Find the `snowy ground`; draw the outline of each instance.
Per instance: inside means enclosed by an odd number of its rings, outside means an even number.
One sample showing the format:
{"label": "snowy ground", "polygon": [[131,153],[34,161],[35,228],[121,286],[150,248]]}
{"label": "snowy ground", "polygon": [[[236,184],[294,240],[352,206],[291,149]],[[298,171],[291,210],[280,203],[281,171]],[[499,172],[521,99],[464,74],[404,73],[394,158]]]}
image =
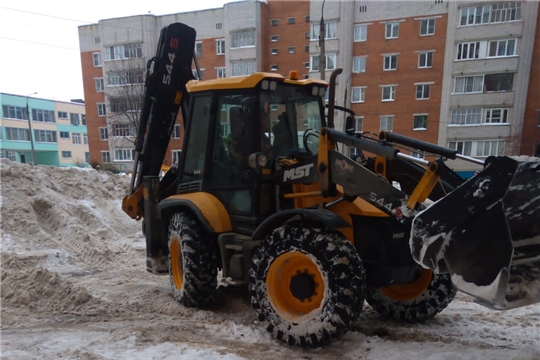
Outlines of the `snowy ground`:
{"label": "snowy ground", "polygon": [[471,302],[469,297],[459,294],[449,307],[432,321],[414,325],[381,320],[368,305],[349,333],[340,340],[323,349],[307,350],[287,347],[273,340],[257,322],[244,288],[222,287],[218,305],[210,310],[194,310],[177,305],[170,294],[168,277],[149,274],[145,270],[145,246],[139,223],[132,220],[123,213],[120,205],[129,181],[127,177],[89,170],[23,165],[2,159],[1,166],[1,356],[6,359],[219,359],[227,360],[288,358],[295,359],[540,359],[540,304],[503,312],[492,311]]}

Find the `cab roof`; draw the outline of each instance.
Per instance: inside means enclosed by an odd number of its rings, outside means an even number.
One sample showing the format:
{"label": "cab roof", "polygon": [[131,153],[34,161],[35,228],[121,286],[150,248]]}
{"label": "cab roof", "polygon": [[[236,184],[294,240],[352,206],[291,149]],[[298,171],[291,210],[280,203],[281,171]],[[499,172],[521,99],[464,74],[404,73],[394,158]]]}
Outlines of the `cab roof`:
{"label": "cab roof", "polygon": [[256,72],[250,75],[245,76],[207,80],[190,80],[186,85],[187,91],[190,93],[211,90],[221,90],[236,89],[253,88],[263,80],[265,79],[278,81],[290,84],[296,84],[301,86],[312,85],[317,85],[327,87],[328,83],[324,81],[315,79],[311,79],[293,80],[286,78],[280,74],[263,72]]}

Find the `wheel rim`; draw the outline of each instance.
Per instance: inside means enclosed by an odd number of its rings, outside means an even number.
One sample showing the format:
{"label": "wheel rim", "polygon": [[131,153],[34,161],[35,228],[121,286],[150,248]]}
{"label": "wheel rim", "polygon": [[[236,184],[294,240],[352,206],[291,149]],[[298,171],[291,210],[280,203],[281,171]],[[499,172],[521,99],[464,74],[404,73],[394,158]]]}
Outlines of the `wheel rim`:
{"label": "wheel rim", "polygon": [[183,280],[184,276],[182,258],[181,248],[180,243],[178,238],[174,238],[171,242],[170,249],[171,273],[176,289],[181,290],[183,286]]}
{"label": "wheel rim", "polygon": [[394,300],[401,301],[408,301],[413,300],[417,298],[423,294],[426,290],[431,282],[433,274],[432,270],[428,269],[422,269],[418,278],[414,281],[410,283],[406,284],[393,285],[386,287],[381,288],[381,292],[388,297]]}
{"label": "wheel rim", "polygon": [[270,266],[267,276],[266,283],[268,296],[273,307],[281,316],[290,321],[297,320],[301,317],[320,307],[323,301],[325,288],[323,278],[319,266],[314,262],[312,258],[305,254],[300,252],[289,252],[283,254],[276,258]]}

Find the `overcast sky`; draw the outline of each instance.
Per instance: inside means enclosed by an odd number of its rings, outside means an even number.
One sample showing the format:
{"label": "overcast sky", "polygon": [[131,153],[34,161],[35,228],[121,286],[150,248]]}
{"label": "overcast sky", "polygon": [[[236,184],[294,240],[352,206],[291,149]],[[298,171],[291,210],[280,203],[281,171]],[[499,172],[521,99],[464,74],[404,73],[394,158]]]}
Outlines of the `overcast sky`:
{"label": "overcast sky", "polygon": [[179,0],[175,1],[135,0],[126,1],[110,0],[96,0],[76,2],[67,2],[63,0],[3,0],[0,9],[0,92],[26,96],[38,91],[34,97],[66,101],[84,98],[78,38],[78,26],[93,23],[103,19],[151,13],[159,15],[222,7],[224,4],[236,0]]}

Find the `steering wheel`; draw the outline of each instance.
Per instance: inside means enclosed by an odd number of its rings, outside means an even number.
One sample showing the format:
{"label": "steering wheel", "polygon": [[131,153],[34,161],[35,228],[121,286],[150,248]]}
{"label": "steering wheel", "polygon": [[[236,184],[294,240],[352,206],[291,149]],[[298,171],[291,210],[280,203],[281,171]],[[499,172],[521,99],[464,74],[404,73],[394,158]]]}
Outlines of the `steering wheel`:
{"label": "steering wheel", "polygon": [[304,148],[310,157],[318,153],[319,145],[319,138],[320,132],[317,130],[313,129],[309,129],[304,132],[303,139],[303,144]]}

